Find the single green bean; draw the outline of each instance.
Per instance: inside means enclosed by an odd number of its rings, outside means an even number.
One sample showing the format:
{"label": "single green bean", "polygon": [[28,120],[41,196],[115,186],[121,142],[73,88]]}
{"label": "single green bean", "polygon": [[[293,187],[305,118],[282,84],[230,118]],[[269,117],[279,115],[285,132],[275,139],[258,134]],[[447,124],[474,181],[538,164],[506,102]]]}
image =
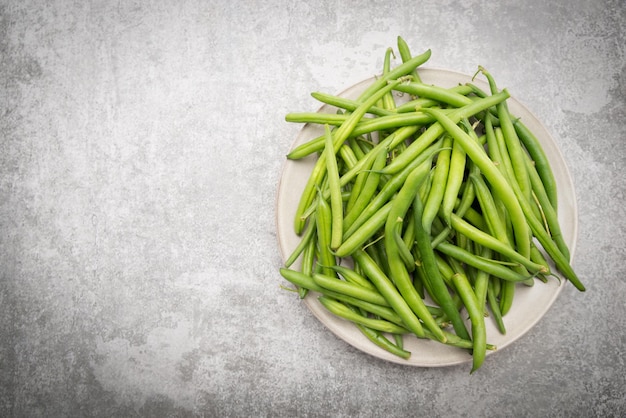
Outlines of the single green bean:
{"label": "single green bean", "polygon": [[342,303],[326,296],[320,296],[318,299],[321,304],[332,313],[338,316],[348,320],[380,331],[392,333],[409,333],[406,329],[390,322],[389,321],[365,317],[348,308]]}
{"label": "single green bean", "polygon": [[331,233],[330,248],[334,250],[340,246],[343,240],[343,202],[341,194],[341,188],[339,180],[339,175],[336,158],[333,147],[333,141],[330,129],[328,125],[325,126],[326,140],[325,149],[327,166],[326,168],[330,193],[331,225]]}
{"label": "single green bean", "polygon": [[[442,103],[439,101],[427,98],[416,98],[418,99],[411,100],[405,103],[401,104],[396,107],[395,112],[400,113],[413,112],[422,108],[438,106]],[[463,95],[467,95],[473,92],[472,88],[468,86],[464,85],[458,85],[447,89],[450,93],[454,93]]]}
{"label": "single green bean", "polygon": [[370,281],[354,270],[344,266],[336,265],[331,268],[338,273],[347,281],[360,286],[368,289],[375,290],[374,285]]}
{"label": "single green bean", "polygon": [[450,166],[445,189],[441,205],[442,215],[445,223],[449,225],[450,221],[450,217],[453,211],[461,189],[464,179],[466,164],[466,154],[462,147],[455,141],[453,141],[450,159]]}
{"label": "single green bean", "polygon": [[436,216],[441,206],[445,191],[450,167],[452,140],[451,136],[445,135],[443,139],[441,150],[438,153],[434,170],[433,179],[428,196],[424,204],[422,220],[423,228],[425,233],[430,236],[431,232],[432,223]]}
{"label": "single green bean", "polygon": [[511,307],[513,302],[515,291],[515,283],[504,280],[501,284],[500,301],[499,305],[501,314],[503,317],[507,314]]}
{"label": "single green bean", "polygon": [[[391,70],[387,73],[378,78],[368,87],[364,90],[358,98],[357,101],[362,102],[368,101],[371,96],[376,94],[383,86],[387,85],[388,81],[396,79],[411,73],[415,69],[429,60],[431,55],[432,51],[429,49],[421,54],[413,57],[407,61]],[[378,98],[372,102],[376,103]]]}
{"label": "single green bean", "polygon": [[[477,270],[476,275],[474,282],[474,291],[482,312],[486,314],[486,307],[487,291],[488,283],[490,279],[490,274],[481,270]],[[492,250],[488,248],[482,247],[480,255],[482,258],[489,259],[493,256]]]}
{"label": "single green bean", "polygon": [[[351,112],[357,109],[360,103],[354,100],[349,99],[333,95],[320,92],[311,93],[312,97],[321,102],[342,109],[346,110]],[[396,113],[395,111],[384,109],[377,106],[373,106],[368,109],[367,113],[378,116],[383,116],[392,115]]]}
{"label": "single green bean", "polygon": [[[355,262],[359,264],[367,276],[374,284],[378,290],[385,298],[390,305],[402,319],[406,327],[417,336],[422,338],[425,337],[424,328],[418,318],[400,294],[398,290],[377,264],[375,263],[367,253],[362,250],[356,250],[352,256]],[[446,340],[444,335],[443,341]]]}
{"label": "single green bean", "polygon": [[317,240],[314,231],[314,236],[310,240],[307,245],[304,249],[302,253],[302,259],[300,269],[300,271],[304,273],[309,275],[313,273],[313,267],[315,263],[315,259],[317,244]]}
{"label": "single green bean", "polygon": [[415,260],[410,250],[406,245],[401,235],[402,223],[401,221],[398,221],[392,232],[394,241],[400,258],[404,264],[406,269],[410,273],[414,272],[415,267]]}
{"label": "single green bean", "polygon": [[308,245],[314,238],[316,232],[316,228],[315,213],[309,219],[306,225],[302,236],[298,244],[287,259],[284,264],[285,267],[290,267],[297,259],[302,253]]}
{"label": "single green bean", "polygon": [[[409,46],[406,42],[402,37],[398,36],[397,39],[397,45],[400,56],[403,62],[409,61],[412,57]],[[420,82],[421,80],[419,75],[416,69],[413,69],[410,74],[416,82]]]}
{"label": "single green bean", "polygon": [[442,242],[437,246],[437,250],[453,258],[476,268],[487,272],[494,276],[501,278],[501,279],[516,282],[521,282],[525,281],[530,277],[522,275],[503,265],[477,256],[453,244],[446,242]]}
{"label": "single green bean", "polygon": [[378,291],[362,287],[362,286],[330,276],[324,274],[316,273],[312,277],[314,282],[319,286],[326,289],[379,305],[386,305],[386,300]]}
{"label": "single green bean", "polygon": [[[381,98],[383,108],[388,110],[395,109],[395,102],[393,97],[393,93],[390,92]],[[387,75],[391,70],[390,68],[391,58],[393,55],[393,48],[387,48],[383,64],[383,75]]]}
{"label": "single green bean", "polygon": [[285,117],[285,122],[296,123],[327,124],[335,126],[339,126],[347,120],[349,116],[345,114],[334,114],[315,112],[290,112]]}
{"label": "single green bean", "polygon": [[332,218],[330,206],[326,200],[319,198],[318,201],[315,222],[316,220],[316,225],[318,248],[320,257],[319,257],[324,273],[333,276],[333,271],[330,267],[336,264],[336,260],[335,257],[331,251]]}
{"label": "single green bean", "polygon": [[409,359],[411,355],[410,352],[405,350],[397,344],[394,344],[382,334],[378,331],[360,324],[355,324],[365,336],[376,345],[397,356],[404,359]]}
{"label": "single green bean", "polygon": [[345,144],[340,147],[339,151],[339,155],[348,170],[355,166],[358,161],[358,158],[353,151],[349,145]]}
{"label": "single green bean", "polygon": [[486,354],[486,329],[484,317],[484,313],[468,280],[464,275],[457,273],[452,278],[457,294],[459,294],[469,315],[472,329],[472,337],[473,345],[472,349],[473,361],[473,365],[471,373],[475,372],[483,364]]}
{"label": "single green bean", "polygon": [[487,293],[487,300],[497,327],[501,334],[506,335],[506,328],[500,311],[499,304],[497,300],[497,296],[496,286],[500,281],[492,277],[488,284]]}
{"label": "single green bean", "polygon": [[455,92],[446,88],[427,84],[412,82],[408,82],[397,86],[395,90],[423,98],[432,99],[444,104],[459,108],[473,103],[473,100],[466,96]]}

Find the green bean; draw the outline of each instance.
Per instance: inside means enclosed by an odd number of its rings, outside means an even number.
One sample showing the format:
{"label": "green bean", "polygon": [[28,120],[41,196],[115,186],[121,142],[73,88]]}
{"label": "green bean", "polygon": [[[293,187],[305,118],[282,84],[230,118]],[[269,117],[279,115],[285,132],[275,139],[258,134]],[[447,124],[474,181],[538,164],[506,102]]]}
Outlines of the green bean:
{"label": "green bean", "polygon": [[447,182],[448,175],[450,168],[450,163],[452,140],[451,136],[445,135],[442,143],[442,147],[437,156],[433,177],[433,181],[427,198],[424,204],[422,220],[423,227],[426,234],[430,236],[432,223],[438,212],[442,202]]}
{"label": "green bean", "polygon": [[[406,42],[402,37],[398,36],[397,39],[397,45],[400,56],[403,62],[409,61],[412,57],[409,46]],[[416,69],[413,69],[410,74],[416,82],[421,82],[420,77]]]}
{"label": "green bean", "polygon": [[324,274],[316,273],[312,277],[314,282],[320,287],[339,293],[357,298],[372,303],[380,305],[385,305],[387,300],[377,291],[362,287],[362,286],[338,279],[333,276],[328,276]]}
{"label": "green bean", "polygon": [[[300,271],[306,274],[312,274],[315,261],[316,250],[317,246],[316,233],[314,230],[313,236],[308,242],[302,253],[302,259],[301,264]],[[312,218],[313,225],[315,225],[315,222]]]}
{"label": "green bean", "polygon": [[531,246],[531,252],[530,257],[533,262],[539,265],[542,265],[548,271],[550,271],[550,267],[548,262],[537,246],[533,243]]}
{"label": "green bean", "polygon": [[[358,286],[341,289],[344,291],[348,290],[348,294],[332,290],[318,285],[314,280],[312,275],[306,274],[295,270],[284,268],[279,269],[281,276],[296,286],[335,298],[357,306],[361,306],[370,311],[378,309],[369,305],[374,305],[384,307],[390,307],[389,303],[375,290],[369,289],[365,291],[359,291]],[[393,319],[393,316],[388,315],[386,316]],[[340,281],[338,278],[332,280]],[[355,294],[359,296],[352,296]]]}
{"label": "green bean", "polygon": [[[456,215],[463,218],[470,209],[475,199],[475,192],[473,184],[470,182],[465,182],[462,192],[461,199],[457,199],[459,204],[456,207]],[[450,234],[453,230],[448,224],[442,231],[435,236],[431,243],[431,247],[434,248],[441,242],[447,239]],[[480,173],[475,164],[468,162],[469,167],[468,171],[470,175],[473,173]]]}
{"label": "green bean", "polygon": [[454,286],[465,306],[470,318],[472,328],[473,352],[473,366],[471,372],[472,373],[480,367],[484,361],[486,353],[486,330],[483,311],[480,306],[475,294],[467,278],[463,274],[455,273],[452,278]]}
{"label": "green bean", "polygon": [[371,328],[366,327],[360,324],[355,324],[367,338],[375,344],[380,347],[395,355],[404,359],[410,359],[411,353],[405,350],[398,345],[391,342],[382,334],[378,331]]}
{"label": "green bean", "polygon": [[[476,271],[476,276],[474,280],[474,291],[482,312],[486,312],[486,305],[487,291],[488,283],[490,279],[490,274],[481,270]],[[483,247],[481,251],[480,256],[485,259],[490,259],[493,255],[491,249]]]}
{"label": "green bean", "polygon": [[424,269],[424,274],[425,286],[428,288],[432,298],[440,305],[451,322],[457,335],[462,338],[469,339],[468,333],[458,311],[456,306],[453,302],[437,264],[433,250],[430,241],[430,236],[426,231],[422,223],[423,215],[423,206],[420,198],[417,193],[413,199],[413,213],[415,218],[416,238],[416,247],[419,253],[422,266]]}
{"label": "green bean", "polygon": [[[446,331],[443,332],[447,339],[445,343],[447,345],[455,347],[469,350],[473,349],[474,343],[470,340],[461,338],[454,334]],[[496,346],[490,344],[486,344],[486,350],[496,350]],[[435,340],[435,338],[427,332],[426,337]]]}
{"label": "green bean", "polygon": [[469,179],[473,185],[488,232],[497,239],[504,244],[511,245],[508,235],[505,222],[502,218],[490,190],[489,189],[482,176],[478,174],[470,174]]}
{"label": "green bean", "polygon": [[285,259],[284,266],[286,267],[290,267],[302,253],[306,247],[313,238],[315,234],[316,227],[315,224],[315,215],[312,215],[306,225],[301,239],[298,244],[286,260]]}
{"label": "green bean", "polygon": [[[383,319],[404,328],[401,317],[392,309],[388,306],[379,305],[363,301],[349,296],[345,298],[338,298],[334,297],[334,299],[345,303],[347,307],[355,311],[358,307],[358,313],[364,316],[369,316],[371,315],[380,319]],[[406,332],[401,334],[408,333],[408,329]]]}
{"label": "green bean", "polygon": [[334,314],[348,320],[380,331],[392,333],[405,333],[409,331],[402,327],[401,327],[388,321],[370,318],[365,317],[348,308],[342,303],[330,298],[326,296],[322,296],[317,299],[327,309]]}
{"label": "green bean", "polygon": [[331,251],[332,218],[332,216],[330,207],[327,201],[319,197],[318,201],[315,222],[316,220],[317,242],[318,242],[319,258],[323,267],[322,270],[326,274],[333,275],[333,270],[329,267],[336,264],[336,260]]}
{"label": "green bean", "polygon": [[473,103],[473,100],[466,96],[455,92],[449,89],[437,86],[413,82],[403,83],[395,88],[395,90],[423,98],[431,99],[444,104],[459,108]]}
{"label": "green bean", "polygon": [[410,249],[405,243],[403,239],[401,234],[402,222],[398,221],[392,232],[394,241],[399,255],[405,266],[406,270],[410,273],[414,272],[415,266],[415,259],[411,253]]}
{"label": "green bean", "polygon": [[355,166],[358,161],[358,157],[355,154],[350,146],[345,144],[340,147],[339,152],[341,159],[345,165],[348,170]]}
{"label": "green bean", "polygon": [[[383,66],[383,75],[387,75],[391,71],[390,67],[391,57],[393,54],[393,49],[389,47],[386,51]],[[395,101],[391,92],[381,98],[383,108],[388,110],[395,109]]]}
{"label": "green bean", "polygon": [[497,327],[501,334],[506,334],[506,328],[500,311],[499,304],[496,298],[497,291],[495,289],[496,285],[500,282],[493,279],[489,281],[487,289],[487,300]]}
{"label": "green bean", "polygon": [[[439,101],[427,98],[418,98],[409,101],[405,103],[398,105],[395,110],[396,113],[400,113],[413,112],[422,108],[438,106],[442,103]],[[469,94],[473,91],[471,87],[464,85],[458,85],[453,87],[445,89],[452,93],[460,94],[465,96]]]}
{"label": "green bean", "polygon": [[[361,267],[365,273],[391,306],[402,319],[406,327],[417,336],[422,338],[426,335],[420,321],[413,311],[402,297],[398,290],[377,264],[373,261],[369,255],[362,250],[358,250],[353,253],[352,257]],[[445,336],[439,339],[445,341]]]}
{"label": "green bean", "polygon": [[394,338],[395,342],[395,344],[398,348],[403,349],[404,344],[404,340],[403,335],[405,334],[392,334]]}
{"label": "green bean", "polygon": [[331,225],[331,233],[330,248],[335,249],[339,247],[343,240],[343,202],[341,194],[341,187],[339,181],[339,174],[336,159],[333,148],[333,141],[330,130],[328,125],[325,126],[326,140],[326,145],[325,149],[326,157],[326,168],[330,193]]}
{"label": "green bean", "polygon": [[[369,101],[369,98],[379,91],[383,86],[387,85],[388,81],[393,80],[411,73],[415,69],[429,60],[431,55],[431,50],[429,49],[419,55],[415,56],[378,78],[368,87],[364,90],[356,101],[363,102]],[[373,101],[374,104],[379,99]]]}
{"label": "green bean", "polygon": [[461,189],[463,184],[466,165],[466,154],[462,147],[455,141],[453,141],[448,174],[446,185],[441,205],[443,220],[449,225],[450,221],[450,217],[453,211]]}
{"label": "green bean", "polygon": [[[311,93],[312,97],[321,102],[342,109],[346,110],[351,112],[357,109],[360,103],[354,100],[344,98],[324,93],[318,92]],[[391,110],[384,109],[377,106],[373,106],[368,109],[367,113],[378,116],[386,116],[396,114],[396,112]]]}
{"label": "green bean", "polygon": [[[553,260],[557,268],[563,275],[567,279],[580,291],[585,291],[586,289],[584,285],[579,279],[570,264],[568,260],[562,253],[546,231],[540,221],[534,216],[530,207],[530,204],[522,199],[520,203],[525,214],[529,225],[533,233],[543,247]],[[517,195],[521,195],[521,192],[514,182],[513,187],[514,191]]]}
{"label": "green bean", "polygon": [[520,274],[496,262],[480,258],[473,254],[453,244],[446,242],[442,242],[437,246],[437,250],[441,252],[478,269],[486,271],[492,275],[508,281],[519,282],[526,281],[529,277]]}
{"label": "green bean", "polygon": [[285,122],[298,123],[325,124],[336,126],[340,126],[347,120],[349,116],[344,114],[334,114],[314,112],[296,112],[292,113],[288,113],[285,117]]}
{"label": "green bean", "polygon": [[333,270],[341,275],[347,281],[360,286],[368,289],[375,290],[374,285],[368,280],[354,270],[343,266],[336,265],[332,266]]}
{"label": "green bean", "polygon": [[406,247],[410,250],[413,248],[415,239],[415,226],[414,217],[410,216],[407,221],[402,234],[402,239]]}
{"label": "green bean", "polygon": [[511,282],[504,280],[506,281],[501,282],[501,287],[499,308],[502,316],[506,315],[510,309],[512,305],[515,292],[515,283]]}

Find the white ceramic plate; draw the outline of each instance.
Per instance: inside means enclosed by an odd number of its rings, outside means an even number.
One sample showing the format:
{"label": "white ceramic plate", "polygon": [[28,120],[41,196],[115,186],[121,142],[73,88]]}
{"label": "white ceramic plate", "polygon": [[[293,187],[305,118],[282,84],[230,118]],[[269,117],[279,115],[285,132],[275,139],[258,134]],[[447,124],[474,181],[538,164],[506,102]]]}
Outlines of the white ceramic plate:
{"label": "white ceramic plate", "polygon": [[[472,360],[467,351],[427,340],[410,337],[405,337],[405,348],[413,354],[408,360],[401,359],[374,345],[352,324],[329,313],[317,300],[317,294],[311,292],[303,301],[316,317],[337,336],[353,346],[376,357],[400,364],[427,367],[435,367],[459,364]],[[507,101],[511,114],[518,116],[540,141],[551,164],[558,187],[559,218],[565,240],[573,257],[577,235],[577,208],[572,180],[559,148],[545,127],[530,111],[513,97]],[[551,278],[547,283],[537,282],[534,287],[518,286],[512,308],[504,318],[507,334],[502,336],[491,319],[486,320],[488,342],[497,346],[501,350],[522,336],[544,316],[566,284]],[[277,224],[279,245],[284,261],[300,241],[294,232],[293,227],[295,212],[303,189],[314,164],[314,156],[302,160],[285,162],[277,195]],[[489,86],[480,79],[472,80],[470,76],[447,70],[423,68],[418,71],[423,82],[451,88],[460,83],[472,82],[487,91]],[[323,134],[323,128],[315,125],[305,125],[294,142],[293,147]],[[340,96],[354,99],[374,80],[369,78],[345,90]],[[324,105],[319,112],[334,112],[333,108]],[[296,263],[292,268],[299,268]],[[498,352],[490,351],[488,355]]]}

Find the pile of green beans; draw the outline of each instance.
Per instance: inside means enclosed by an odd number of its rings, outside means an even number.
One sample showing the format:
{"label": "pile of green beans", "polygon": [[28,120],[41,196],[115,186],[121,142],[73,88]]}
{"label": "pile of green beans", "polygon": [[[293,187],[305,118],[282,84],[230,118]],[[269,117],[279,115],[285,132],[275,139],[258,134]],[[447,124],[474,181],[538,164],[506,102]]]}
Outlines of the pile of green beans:
{"label": "pile of green beans", "polygon": [[[531,131],[507,109],[508,90],[499,88],[490,73],[480,66],[477,71],[488,80],[489,92],[469,83],[447,88],[422,83],[417,68],[430,59],[431,50],[413,57],[405,41],[399,36],[397,47],[403,63],[391,69],[392,48],[387,49],[382,72],[355,100],[314,92],[314,98],[337,109],[337,113],[288,113],[286,121],[323,125],[324,134],[294,148],[286,157],[294,161],[316,154],[316,162],[302,193],[293,225],[301,240],[280,269],[281,276],[296,286],[302,299],[311,291],[318,293],[320,303],[330,312],[355,324],[371,342],[406,360],[412,354],[404,349],[403,337],[407,335],[433,340],[470,351],[473,361],[472,372],[480,368],[488,351],[496,348],[487,342],[485,321],[493,320],[502,334],[506,332],[503,318],[512,307],[516,286],[531,286],[559,273],[582,292],[585,288],[570,265],[570,256],[557,220],[557,192],[554,176],[542,147]],[[397,105],[394,91],[410,96],[410,101]],[[470,330],[463,318],[469,317]]]}

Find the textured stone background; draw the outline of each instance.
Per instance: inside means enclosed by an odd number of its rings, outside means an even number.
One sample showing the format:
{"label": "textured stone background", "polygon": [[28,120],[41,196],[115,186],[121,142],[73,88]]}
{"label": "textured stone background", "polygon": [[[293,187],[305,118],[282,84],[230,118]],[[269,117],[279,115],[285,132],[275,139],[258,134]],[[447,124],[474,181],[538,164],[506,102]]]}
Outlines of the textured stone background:
{"label": "textured stone background", "polygon": [[[0,416],[381,416],[621,416],[626,415],[626,266],[626,206],[626,5],[622,0],[574,1],[424,1],[420,2],[326,1],[134,1],[0,1]],[[387,46],[393,46],[401,34],[415,51],[433,49],[430,65],[471,73],[482,63],[547,125],[561,147],[576,186],[580,221],[575,267],[589,288],[585,295],[568,285],[544,319],[518,342],[490,357],[481,371],[469,377],[467,365],[437,369],[407,368],[374,359],[349,346],[326,330],[292,294],[282,291],[274,219],[277,184],[285,155],[300,127],[284,123],[285,112],[317,109],[310,91],[336,92],[377,72]]]}

